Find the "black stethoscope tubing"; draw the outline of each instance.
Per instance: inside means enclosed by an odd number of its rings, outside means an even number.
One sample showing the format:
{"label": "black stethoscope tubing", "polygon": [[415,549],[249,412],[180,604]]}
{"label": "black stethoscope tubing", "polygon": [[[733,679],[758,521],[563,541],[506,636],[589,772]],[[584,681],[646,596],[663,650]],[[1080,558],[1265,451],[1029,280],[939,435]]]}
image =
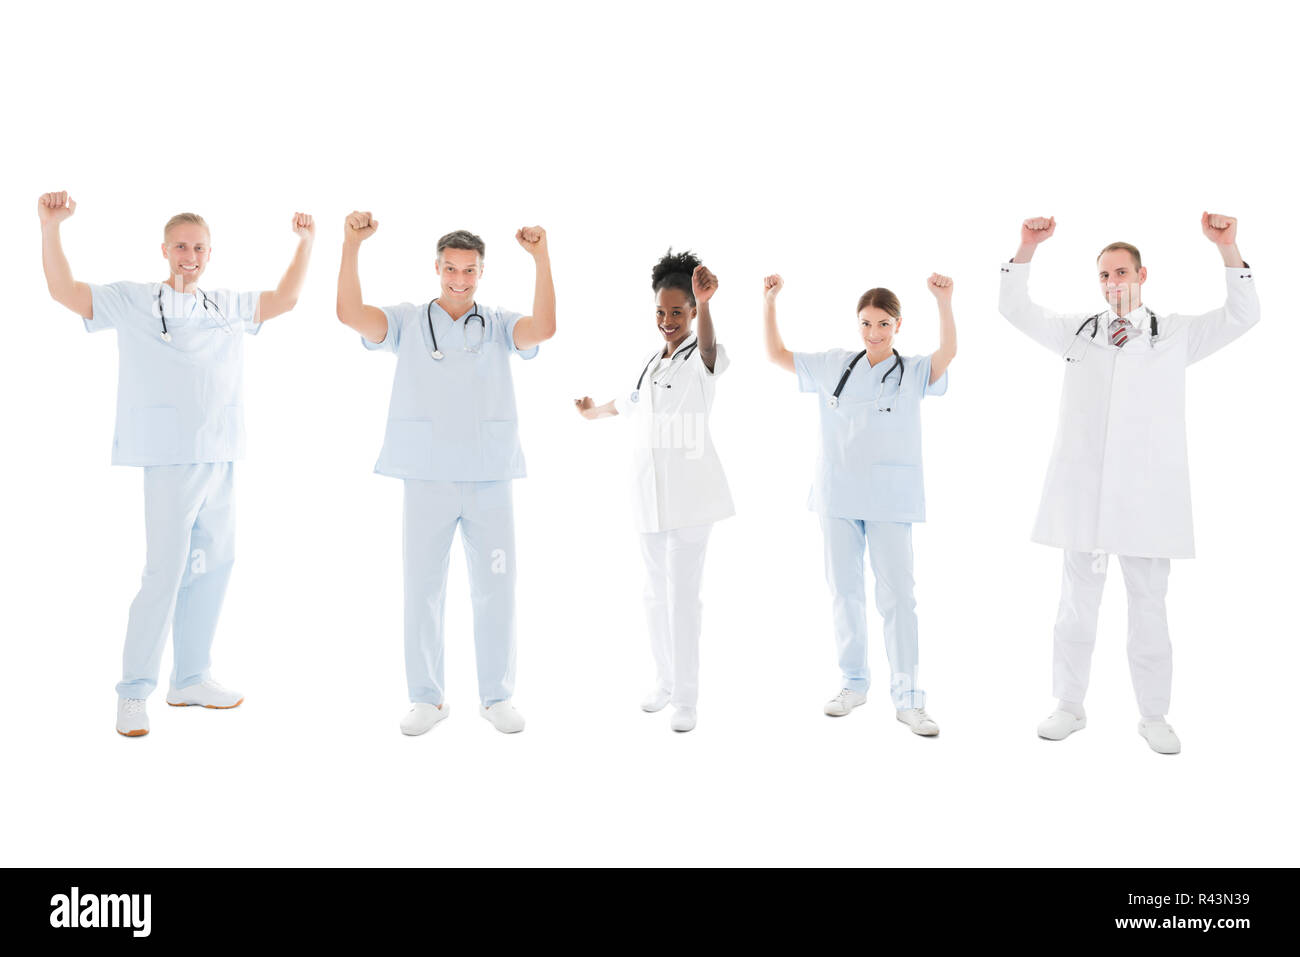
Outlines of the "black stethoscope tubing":
{"label": "black stethoscope tubing", "polygon": [[[1087,318],[1080,324],[1075,333],[1076,338],[1082,332],[1084,328],[1091,324],[1092,328],[1090,338],[1095,340],[1099,330],[1099,320],[1108,313],[1102,312]],[[1159,337],[1158,328],[1158,317],[1148,309],[1147,311],[1150,318],[1150,334],[1152,344]]]}
{"label": "black stethoscope tubing", "polygon": [[[661,350],[649,361],[638,379],[637,385],[631,396],[631,401],[639,401],[639,394],[645,377],[653,366],[663,358]],[[678,358],[686,359],[698,348],[698,338],[688,346],[674,353],[670,358],[670,364]],[[671,383],[665,383],[665,388],[671,388]]]}
{"label": "black stethoscope tubing", "polygon": [[[828,403],[832,409],[838,407],[840,395],[857,363],[867,354],[865,348],[855,356],[842,375]],[[891,349],[892,354],[895,360],[882,378],[881,383],[882,387],[896,368],[899,373],[899,389],[901,394],[904,376],[904,364],[901,356],[896,349]],[[888,407],[882,411],[892,411],[892,407]]]}
{"label": "black stethoscope tubing", "polygon": [[[438,346],[432,320],[432,307],[438,300],[434,299],[427,305],[426,312],[427,323],[433,346],[431,354],[433,359],[440,359],[444,357]],[[480,323],[481,331],[485,334],[485,319],[477,310],[476,300],[472,305],[471,313],[463,319],[466,324],[462,329],[466,328],[471,320],[477,319]]]}
{"label": "black stethoscope tubing", "polygon": [[[162,302],[162,292],[164,284],[160,284],[157,296],[157,301],[162,329],[162,340],[166,342],[171,342],[171,337],[167,327]],[[205,312],[210,304],[216,311],[218,317],[224,322],[226,321],[215,301],[211,300],[206,293],[196,287],[196,290],[203,300],[203,308]]]}

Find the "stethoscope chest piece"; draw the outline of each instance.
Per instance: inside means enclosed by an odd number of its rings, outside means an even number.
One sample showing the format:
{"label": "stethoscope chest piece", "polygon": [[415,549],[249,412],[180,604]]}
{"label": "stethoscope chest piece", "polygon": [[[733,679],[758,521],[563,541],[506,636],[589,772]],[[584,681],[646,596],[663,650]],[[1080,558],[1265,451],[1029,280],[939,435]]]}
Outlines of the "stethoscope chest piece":
{"label": "stethoscope chest piece", "polygon": [[162,332],[161,335],[161,339],[165,342],[171,343],[172,337],[169,332]]}
{"label": "stethoscope chest piece", "polygon": [[839,397],[833,395],[828,398],[827,402],[828,406],[832,409],[838,408],[839,404]]}
{"label": "stethoscope chest piece", "polygon": [[638,389],[632,391],[630,395],[630,401],[634,403],[639,402],[640,391]]}
{"label": "stethoscope chest piece", "polygon": [[432,358],[436,360],[440,360],[444,358],[444,354],[438,349],[433,349],[431,353]]}

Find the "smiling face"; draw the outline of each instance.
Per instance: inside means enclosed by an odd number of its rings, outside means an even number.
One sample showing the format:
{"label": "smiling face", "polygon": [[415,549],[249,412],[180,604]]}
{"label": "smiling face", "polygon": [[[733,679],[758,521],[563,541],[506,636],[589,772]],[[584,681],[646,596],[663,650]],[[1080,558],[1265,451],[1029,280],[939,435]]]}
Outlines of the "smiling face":
{"label": "smiling face", "polygon": [[875,306],[865,306],[858,313],[861,337],[870,357],[874,358],[892,353],[893,339],[901,324],[901,319],[893,316],[885,310]]}
{"label": "smiling face", "polygon": [[1136,266],[1132,254],[1126,249],[1112,249],[1102,253],[1098,260],[1097,265],[1100,289],[1108,304],[1118,316],[1123,316],[1141,304],[1141,286],[1145,281],[1147,274],[1146,268]]}
{"label": "smiling face", "polygon": [[467,308],[473,303],[478,283],[484,269],[482,257],[475,251],[448,247],[442,250],[435,262],[441,285],[440,303],[449,311],[454,312],[462,308]]}
{"label": "smiling face", "polygon": [[691,303],[688,294],[683,290],[672,288],[663,288],[657,293],[655,314],[657,327],[666,342],[674,347],[689,334],[698,309]]}
{"label": "smiling face", "polygon": [[205,269],[211,254],[210,237],[207,228],[193,223],[178,223],[167,230],[162,247],[162,255],[167,259],[173,283],[178,279],[186,288],[195,285]]}

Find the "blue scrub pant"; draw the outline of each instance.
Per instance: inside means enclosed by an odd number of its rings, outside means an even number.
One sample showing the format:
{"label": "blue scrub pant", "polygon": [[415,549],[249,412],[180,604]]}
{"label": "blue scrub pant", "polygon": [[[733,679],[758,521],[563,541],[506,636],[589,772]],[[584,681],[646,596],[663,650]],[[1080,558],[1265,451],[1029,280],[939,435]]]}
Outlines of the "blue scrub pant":
{"label": "blue scrub pant", "polygon": [[168,632],[173,634],[172,687],[182,688],[209,678],[210,649],[234,560],[234,521],[233,462],[144,467],[146,562],[139,591],[130,608],[123,658],[123,677],[116,690],[121,697],[146,698],[155,688]]}
{"label": "blue scrub pant", "polygon": [[450,549],[456,528],[460,525],[470,584],[480,701],[485,707],[513,697],[515,661],[515,556],[511,481],[453,482],[406,479],[404,485],[404,590],[405,658],[410,701],[441,705],[444,700],[444,613]]}
{"label": "blue scrub pant", "polygon": [[892,673],[890,693],[896,709],[924,708],[925,694],[917,685],[918,653],[918,627],[915,609],[911,525],[907,523],[870,522],[821,515],[826,577],[831,593],[837,655],[843,678],[843,687],[864,695],[870,686],[870,672],[867,661],[866,605],[863,554],[869,548],[870,562],[876,585],[875,594],[876,607],[884,621],[885,646]]}

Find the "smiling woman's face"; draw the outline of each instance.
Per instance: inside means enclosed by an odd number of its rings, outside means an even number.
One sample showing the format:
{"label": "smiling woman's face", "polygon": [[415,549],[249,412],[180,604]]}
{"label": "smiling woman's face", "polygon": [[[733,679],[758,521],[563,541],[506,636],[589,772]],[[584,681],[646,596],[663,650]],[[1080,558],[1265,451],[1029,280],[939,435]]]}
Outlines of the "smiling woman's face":
{"label": "smiling woman's face", "polygon": [[901,321],[884,310],[874,306],[865,306],[858,314],[862,341],[871,354],[889,353],[893,349],[892,343]]}
{"label": "smiling woman's face", "polygon": [[697,312],[696,306],[691,305],[687,292],[679,289],[665,288],[657,292],[656,307],[656,326],[667,343],[679,342],[689,333]]}

